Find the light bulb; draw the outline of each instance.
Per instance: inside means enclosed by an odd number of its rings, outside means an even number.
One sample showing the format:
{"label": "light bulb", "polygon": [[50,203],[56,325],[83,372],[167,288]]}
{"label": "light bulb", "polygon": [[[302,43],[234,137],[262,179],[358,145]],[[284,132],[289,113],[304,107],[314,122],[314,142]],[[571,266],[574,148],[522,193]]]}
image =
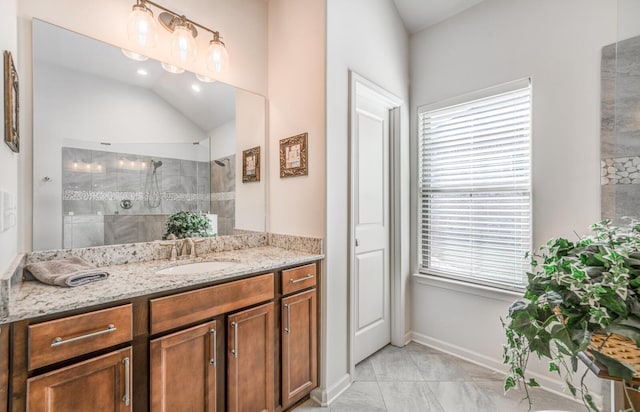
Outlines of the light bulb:
{"label": "light bulb", "polygon": [[131,15],[130,14],[127,26],[128,37],[129,41],[142,48],[153,47],[155,46],[157,38],[156,24],[151,10],[144,5],[144,2],[133,6]]}
{"label": "light bulb", "polygon": [[210,43],[207,52],[206,61],[207,67],[210,71],[218,73],[225,72],[228,70],[229,62],[229,57],[226,48],[224,44],[217,35],[214,35],[214,39],[210,41]]}
{"label": "light bulb", "polygon": [[172,57],[182,65],[189,63],[195,59],[196,53],[196,43],[191,31],[186,24],[178,24],[174,29],[171,38],[171,43],[170,48]]}

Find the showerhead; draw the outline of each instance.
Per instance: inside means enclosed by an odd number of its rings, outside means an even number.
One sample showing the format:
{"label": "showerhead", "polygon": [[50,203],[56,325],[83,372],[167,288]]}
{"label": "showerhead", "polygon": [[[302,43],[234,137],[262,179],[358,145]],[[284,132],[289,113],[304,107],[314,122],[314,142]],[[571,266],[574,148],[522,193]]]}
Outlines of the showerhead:
{"label": "showerhead", "polygon": [[229,161],[229,159],[227,158],[225,158],[221,160],[217,159],[213,161],[219,166],[224,167],[226,167],[228,165]]}
{"label": "showerhead", "polygon": [[162,161],[157,161],[151,160],[151,163],[153,167],[153,173],[155,174],[157,169],[163,165]]}

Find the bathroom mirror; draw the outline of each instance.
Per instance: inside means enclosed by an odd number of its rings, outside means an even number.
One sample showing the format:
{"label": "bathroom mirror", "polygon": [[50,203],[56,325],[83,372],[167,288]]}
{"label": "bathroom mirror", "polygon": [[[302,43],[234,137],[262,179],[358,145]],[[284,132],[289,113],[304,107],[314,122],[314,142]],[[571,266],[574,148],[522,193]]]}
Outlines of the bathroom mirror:
{"label": "bathroom mirror", "polygon": [[601,80],[601,214],[603,219],[610,219],[616,224],[625,223],[627,217],[639,217],[638,206],[640,202],[640,118],[638,114],[640,110],[640,27],[637,22],[640,17],[640,3],[632,0],[618,0],[617,42],[606,46],[602,50]]}
{"label": "bathroom mirror", "polygon": [[229,235],[240,229],[261,231],[265,230],[265,181],[242,183],[240,158],[243,150],[265,145],[265,98],[259,95],[189,73],[173,74],[166,72],[156,60],[135,61],[126,57],[120,49],[34,18],[33,23],[33,174],[33,250],[84,247],[155,240],[162,236],[166,217],[178,211],[189,210],[208,214],[218,235]]}

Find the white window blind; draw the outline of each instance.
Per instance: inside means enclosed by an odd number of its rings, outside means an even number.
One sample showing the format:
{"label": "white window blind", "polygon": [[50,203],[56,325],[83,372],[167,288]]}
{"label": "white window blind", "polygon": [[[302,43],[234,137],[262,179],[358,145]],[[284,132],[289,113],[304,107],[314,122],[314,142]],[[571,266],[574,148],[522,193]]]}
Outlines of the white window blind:
{"label": "white window blind", "polygon": [[531,245],[531,87],[528,79],[487,92],[483,97],[438,107],[422,107],[419,112],[420,154],[420,193],[421,203],[420,222],[421,260],[420,271],[424,273],[447,276],[478,283],[514,289],[523,286],[529,262],[523,257]]}

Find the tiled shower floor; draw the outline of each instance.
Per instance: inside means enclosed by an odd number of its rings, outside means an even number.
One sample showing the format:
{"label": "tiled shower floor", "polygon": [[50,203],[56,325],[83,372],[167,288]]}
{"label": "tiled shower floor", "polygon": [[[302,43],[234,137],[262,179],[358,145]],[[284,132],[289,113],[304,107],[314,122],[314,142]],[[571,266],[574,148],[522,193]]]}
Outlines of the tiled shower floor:
{"label": "tiled shower floor", "polygon": [[[403,348],[388,346],[366,359],[356,366],[355,383],[328,407],[320,407],[310,400],[295,409],[295,412],[386,412],[515,412],[528,410],[527,401],[522,401],[523,393],[512,390],[504,397],[503,392],[503,375],[416,343],[411,343]],[[531,411],[558,410],[576,412],[585,410],[584,405],[537,388],[533,393],[534,406]]]}

